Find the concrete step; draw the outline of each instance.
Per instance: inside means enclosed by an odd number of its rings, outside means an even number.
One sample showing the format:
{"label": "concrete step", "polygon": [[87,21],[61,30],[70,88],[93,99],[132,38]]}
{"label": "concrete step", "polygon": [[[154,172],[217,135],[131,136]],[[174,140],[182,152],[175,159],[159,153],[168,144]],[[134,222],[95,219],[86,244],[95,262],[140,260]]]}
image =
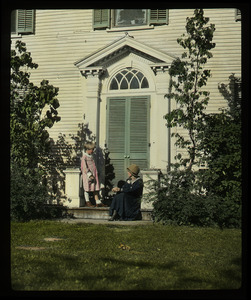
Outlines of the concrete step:
{"label": "concrete step", "polygon": [[[73,215],[75,218],[84,219],[94,219],[107,220],[110,218],[109,213],[109,207],[81,207],[77,208],[69,208],[67,209],[68,213]],[[152,210],[150,209],[141,209],[142,220],[145,221],[151,221],[152,219]]]}

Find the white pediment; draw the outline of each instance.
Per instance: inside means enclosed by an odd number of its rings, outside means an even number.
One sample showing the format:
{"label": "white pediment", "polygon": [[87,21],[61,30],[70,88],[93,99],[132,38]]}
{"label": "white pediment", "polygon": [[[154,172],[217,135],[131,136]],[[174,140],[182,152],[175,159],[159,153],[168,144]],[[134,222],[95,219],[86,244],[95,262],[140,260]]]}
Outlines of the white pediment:
{"label": "white pediment", "polygon": [[102,48],[92,53],[79,61],[75,62],[76,67],[78,67],[81,72],[93,69],[101,70],[106,68],[107,64],[111,63],[116,56],[116,62],[121,56],[121,58],[130,53],[133,53],[144,58],[148,60],[150,64],[155,65],[164,65],[169,66],[175,58],[174,56],[165,53],[159,50],[153,48],[136,40],[132,37],[125,35]]}

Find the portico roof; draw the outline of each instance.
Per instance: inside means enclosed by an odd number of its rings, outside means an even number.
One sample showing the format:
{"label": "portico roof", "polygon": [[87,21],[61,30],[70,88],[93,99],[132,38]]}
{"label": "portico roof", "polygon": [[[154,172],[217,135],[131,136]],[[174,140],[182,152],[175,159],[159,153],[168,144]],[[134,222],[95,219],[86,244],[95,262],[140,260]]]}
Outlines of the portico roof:
{"label": "portico roof", "polygon": [[169,66],[175,58],[174,56],[170,55],[138,41],[132,37],[127,34],[126,35],[116,40],[102,48],[97,50],[89,55],[81,59],[74,63],[76,67],[77,67],[82,71],[95,68],[98,69],[103,69],[105,63],[112,58],[118,55],[122,55],[123,53],[130,52],[136,53],[137,55],[142,56],[146,58],[150,61],[152,65],[165,65]]}

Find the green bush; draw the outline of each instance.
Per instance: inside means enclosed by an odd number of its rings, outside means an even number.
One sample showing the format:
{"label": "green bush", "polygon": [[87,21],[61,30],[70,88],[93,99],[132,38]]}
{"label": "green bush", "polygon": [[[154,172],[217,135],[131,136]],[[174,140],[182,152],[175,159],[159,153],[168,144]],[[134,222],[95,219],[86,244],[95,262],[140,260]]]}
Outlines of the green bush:
{"label": "green bush", "polygon": [[147,196],[150,201],[153,201],[153,217],[156,222],[160,222],[164,224],[171,224],[197,226],[218,226],[222,228],[225,227],[241,227],[241,207],[240,202],[235,201],[231,198],[224,198],[214,193],[205,190],[204,186],[204,182],[207,175],[206,172],[184,170],[175,170],[161,177],[160,182],[152,181],[152,190]]}
{"label": "green bush", "polygon": [[11,203],[11,219],[18,221],[28,221],[34,219],[48,219],[57,217],[58,218],[63,216],[65,211],[63,207],[47,205],[49,198],[48,192],[46,186],[42,184],[41,179],[39,172],[35,172],[29,171],[28,173],[26,168],[18,166],[17,164],[13,163],[11,169],[10,193]]}

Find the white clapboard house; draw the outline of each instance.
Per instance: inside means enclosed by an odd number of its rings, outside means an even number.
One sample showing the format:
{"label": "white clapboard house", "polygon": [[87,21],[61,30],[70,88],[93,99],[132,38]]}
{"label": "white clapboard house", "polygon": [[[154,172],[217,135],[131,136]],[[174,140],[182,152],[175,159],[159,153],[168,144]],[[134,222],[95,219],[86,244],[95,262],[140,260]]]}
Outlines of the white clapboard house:
{"label": "white clapboard house", "polygon": [[[50,134],[53,139],[57,139],[59,134],[77,134],[78,124],[85,123],[96,137],[97,147],[109,150],[109,157],[115,173],[114,184],[119,180],[126,178],[126,167],[133,163],[139,164],[144,180],[149,175],[156,178],[158,168],[164,172],[177,154],[178,149],[174,146],[174,141],[169,135],[177,129],[168,129],[163,116],[176,106],[174,102],[168,102],[164,95],[168,93],[170,79],[168,69],[174,59],[181,56],[184,49],[177,43],[177,39],[185,32],[186,17],[193,17],[194,9],[29,9],[12,10],[11,35],[13,48],[17,39],[25,42],[34,62],[38,63],[39,67],[31,72],[31,81],[38,85],[44,78],[60,90],[58,96],[60,104],[58,111],[62,119],[51,128]],[[241,11],[234,8],[204,9],[204,13],[216,27],[213,40],[217,45],[212,51],[213,57],[207,62],[207,68],[211,70],[212,75],[208,82],[206,89],[210,92],[210,99],[207,111],[211,113],[226,105],[226,101],[218,88],[220,83],[228,84],[228,77],[234,73],[236,77],[241,77]],[[66,184],[66,205],[77,206],[81,205],[79,200],[78,189],[79,168],[65,170]]]}

